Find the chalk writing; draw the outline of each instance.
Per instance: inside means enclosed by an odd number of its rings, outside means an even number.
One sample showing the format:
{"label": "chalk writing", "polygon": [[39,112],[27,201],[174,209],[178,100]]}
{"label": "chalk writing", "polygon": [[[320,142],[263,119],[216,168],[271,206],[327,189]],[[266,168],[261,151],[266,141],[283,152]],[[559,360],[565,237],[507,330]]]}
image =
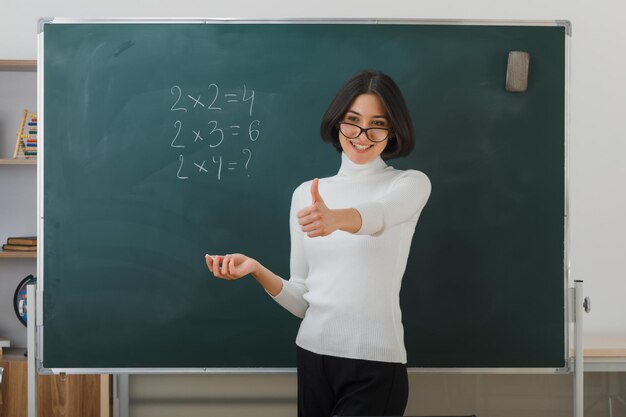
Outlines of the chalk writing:
{"label": "chalk writing", "polygon": [[224,133],[222,129],[217,127],[218,125],[217,121],[210,121],[208,124],[210,125],[214,123],[213,128],[210,133],[210,135],[212,135],[217,132],[219,139],[219,141],[215,144],[208,145],[212,148],[218,147],[223,142],[224,138]]}
{"label": "chalk writing", "polygon": [[246,152],[247,152],[249,156],[245,164],[245,168],[247,171],[248,165],[252,156],[252,154],[250,150],[246,148],[242,150],[242,153],[246,154]]}
{"label": "chalk writing", "polygon": [[244,83],[243,89],[244,87],[243,96],[243,101],[250,101],[249,115],[251,118],[252,114],[252,109],[253,109],[255,93],[254,90],[251,90],[251,95],[247,97],[246,96],[246,86]]}
{"label": "chalk writing", "polygon": [[203,160],[201,164],[195,163],[194,161],[194,165],[197,167],[198,167],[199,172],[208,172],[207,169],[204,168],[204,166],[206,162],[206,160]]}
{"label": "chalk writing", "polygon": [[199,129],[198,131],[192,130],[192,131],[195,135],[194,142],[198,142],[197,141],[199,138],[202,142],[204,140],[200,134],[201,132]]}
{"label": "chalk writing", "polygon": [[178,138],[179,137],[182,126],[182,124],[180,120],[177,120],[174,124],[174,125],[177,129],[177,131],[175,136],[171,143],[171,147],[180,148],[184,148],[184,145],[175,145],[174,143]]}
{"label": "chalk writing", "polygon": [[170,88],[169,107],[171,114],[178,115],[173,122],[174,132],[170,134],[170,148],[177,148],[177,160],[176,179],[187,180],[195,178],[211,178],[220,181],[240,172],[249,178],[253,151],[252,147],[262,140],[262,123],[259,117],[253,118],[257,96],[254,89],[249,88],[244,82],[234,89],[226,85],[224,92],[218,83],[208,81],[203,87],[189,88],[182,88],[178,85],[174,85]]}
{"label": "chalk writing", "polygon": [[211,104],[208,109],[213,110],[221,110],[221,107],[214,107],[214,105],[217,100],[219,93],[219,87],[215,84],[210,84],[209,86],[209,90],[211,90],[213,86],[214,88],[215,86],[215,95],[213,100]]}
{"label": "chalk writing", "polygon": [[254,142],[258,139],[260,132],[258,129],[252,129],[254,124],[257,128],[260,124],[260,120],[254,120],[250,123],[249,128],[249,136],[250,140]]}
{"label": "chalk writing", "polygon": [[[219,159],[219,163],[218,176],[218,180],[222,179],[221,178],[222,160],[222,156],[220,156]],[[213,161],[214,163],[218,163],[218,161],[215,160],[215,156],[213,156]]]}
{"label": "chalk writing", "polygon": [[197,99],[194,97],[190,95],[187,96],[190,98],[193,102],[194,100],[193,107],[194,109],[198,104],[202,106],[202,107],[206,107],[205,106],[201,101],[200,103],[201,96],[199,95]]}
{"label": "chalk writing", "polygon": [[181,170],[183,166],[184,161],[184,157],[181,153],[181,155],[179,155],[179,159],[180,163],[179,168],[177,172],[177,178],[182,180],[186,180],[190,177],[185,176],[181,176]]}
{"label": "chalk writing", "polygon": [[176,85],[170,89],[172,95],[177,96],[177,98],[175,102],[170,109],[173,111],[182,111],[187,112],[187,109],[185,108],[180,107],[176,107],[182,95],[182,91],[180,87]]}

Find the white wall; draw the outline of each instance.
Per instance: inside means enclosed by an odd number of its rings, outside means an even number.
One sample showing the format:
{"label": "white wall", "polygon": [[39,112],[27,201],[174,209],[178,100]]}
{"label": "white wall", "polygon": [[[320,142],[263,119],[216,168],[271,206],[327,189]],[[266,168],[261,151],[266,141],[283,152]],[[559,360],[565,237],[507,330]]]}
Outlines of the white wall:
{"label": "white wall", "polygon": [[623,265],[626,249],[626,195],[624,188],[626,144],[623,124],[626,87],[624,80],[626,36],[623,26],[626,4],[618,0],[533,0],[517,1],[495,0],[458,1],[450,0],[403,1],[355,0],[320,0],[305,2],[234,0],[219,3],[202,0],[178,0],[174,2],[112,0],[97,2],[87,2],[80,0],[33,0],[26,2],[9,2],[4,4],[0,16],[0,58],[32,59],[36,57],[37,20],[43,16],[96,18],[109,17],[237,17],[260,18],[317,17],[495,19],[567,19],[573,23],[572,50],[571,138],[570,147],[571,177],[570,213],[571,239],[571,278],[585,281],[586,294],[592,298],[593,312],[585,317],[586,333],[626,333],[626,276]]}

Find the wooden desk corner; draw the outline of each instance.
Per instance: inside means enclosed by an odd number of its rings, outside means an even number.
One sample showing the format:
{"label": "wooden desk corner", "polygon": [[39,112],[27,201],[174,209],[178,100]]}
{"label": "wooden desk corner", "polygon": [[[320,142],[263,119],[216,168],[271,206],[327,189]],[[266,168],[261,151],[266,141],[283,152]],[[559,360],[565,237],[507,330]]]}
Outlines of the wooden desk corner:
{"label": "wooden desk corner", "polygon": [[626,334],[593,334],[589,335],[584,335],[583,339],[584,351],[584,363],[586,372],[626,372]]}

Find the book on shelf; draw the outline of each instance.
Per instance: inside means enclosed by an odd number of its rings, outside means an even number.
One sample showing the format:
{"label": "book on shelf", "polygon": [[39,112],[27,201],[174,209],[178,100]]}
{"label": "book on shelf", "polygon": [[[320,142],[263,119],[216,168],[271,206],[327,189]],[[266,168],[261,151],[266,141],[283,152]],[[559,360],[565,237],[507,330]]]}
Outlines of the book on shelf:
{"label": "book on shelf", "polygon": [[12,251],[27,252],[36,251],[37,249],[37,245],[19,245],[5,244],[1,247],[3,251]]}
{"label": "book on shelf", "polygon": [[14,245],[37,245],[37,237],[35,236],[27,236],[21,237],[9,237],[7,240],[7,244]]}
{"label": "book on shelf", "polygon": [[2,246],[2,251],[13,252],[33,252],[37,250],[37,236],[17,236],[7,238],[7,243]]}

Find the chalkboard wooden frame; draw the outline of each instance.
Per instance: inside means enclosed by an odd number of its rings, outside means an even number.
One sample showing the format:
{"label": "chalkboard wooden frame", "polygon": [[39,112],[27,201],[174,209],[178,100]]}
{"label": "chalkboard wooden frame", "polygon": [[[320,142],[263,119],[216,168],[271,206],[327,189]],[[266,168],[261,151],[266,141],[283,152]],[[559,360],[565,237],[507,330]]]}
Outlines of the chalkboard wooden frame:
{"label": "chalkboard wooden frame", "polygon": [[[569,284],[568,269],[569,261],[568,248],[569,236],[567,224],[568,168],[567,146],[569,135],[568,117],[569,111],[569,45],[571,30],[569,22],[561,21],[469,21],[386,19],[341,19],[249,20],[231,19],[155,20],[84,20],[54,19],[40,21],[39,46],[39,80],[40,84],[39,111],[42,127],[45,123],[44,92],[46,91],[44,83],[45,76],[44,47],[44,26],[50,24],[158,24],[162,23],[173,24],[283,24],[287,25],[306,24],[356,24],[420,25],[499,26],[530,26],[563,27],[565,31],[565,94],[564,101],[565,115],[564,126],[565,170],[564,211],[565,215],[564,238],[565,243],[564,260],[563,299],[564,303],[563,324],[563,366],[533,367],[412,367],[413,370],[428,372],[484,372],[507,373],[569,372],[568,362],[569,336],[567,313],[570,307],[567,292]],[[45,366],[44,350],[44,309],[40,307],[38,317],[38,340],[37,359],[40,372],[92,373],[205,372],[280,372],[292,369],[281,367],[277,368],[229,367],[166,368],[152,367],[148,368],[127,366],[117,367],[73,367]],[[40,159],[38,171],[38,234],[40,238],[40,254],[45,255],[38,258],[38,293],[39,305],[43,305],[44,283],[44,268],[46,249],[44,237],[44,187],[45,181],[44,148]],[[43,148],[45,127],[40,134],[40,142]]]}

